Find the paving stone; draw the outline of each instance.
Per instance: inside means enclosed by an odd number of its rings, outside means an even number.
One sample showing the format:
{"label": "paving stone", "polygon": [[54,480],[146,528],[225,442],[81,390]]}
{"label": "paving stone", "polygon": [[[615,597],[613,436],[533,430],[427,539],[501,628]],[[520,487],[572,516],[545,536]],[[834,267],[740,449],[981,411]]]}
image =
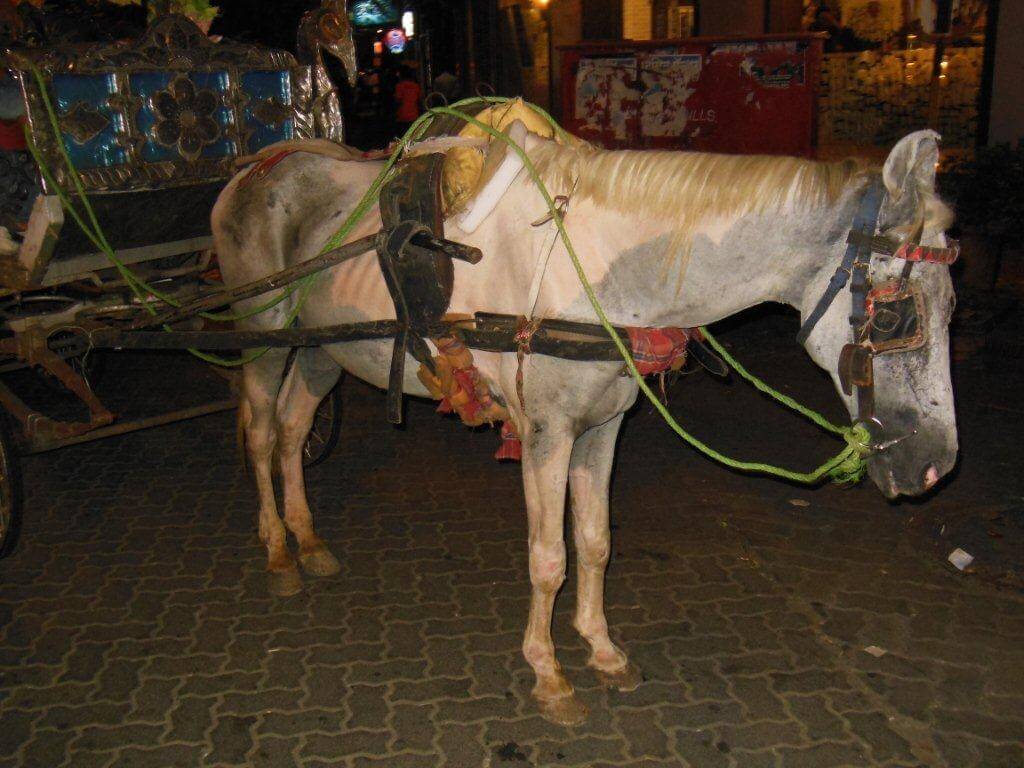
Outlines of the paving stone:
{"label": "paving stone", "polygon": [[361,730],[347,730],[333,734],[314,733],[307,735],[300,753],[303,757],[326,757],[332,759],[361,754],[380,755],[387,752],[387,745],[391,737],[390,732],[381,730],[373,731]]}
{"label": "paving stone", "polygon": [[167,731],[168,741],[197,742],[203,740],[205,732],[213,726],[213,710],[217,703],[216,699],[188,696],[184,696],[176,699],[174,706],[169,715],[170,725]]}
{"label": "paving stone", "polygon": [[451,768],[475,768],[486,764],[488,753],[481,740],[481,727],[477,725],[469,725],[447,724],[441,731],[437,740],[442,764]]}
{"label": "paving stone", "polygon": [[250,764],[256,768],[292,768],[300,764],[295,756],[298,751],[300,741],[298,737],[287,738],[271,736],[267,736],[258,739],[250,755]]}
{"label": "paving stone", "polygon": [[109,727],[89,726],[80,730],[79,735],[72,744],[73,749],[99,752],[112,750],[128,745],[157,746],[164,726],[149,724],[133,724],[123,723],[118,725]]}
{"label": "paving stone", "polygon": [[908,742],[891,728],[887,717],[880,713],[848,713],[846,718],[850,725],[851,730],[869,744],[873,755],[879,761],[895,760],[914,761],[915,757],[910,748]]}
{"label": "paving stone", "polygon": [[788,714],[781,698],[775,695],[770,686],[769,681],[765,678],[731,677],[730,684],[733,698],[742,703],[750,720],[782,720],[787,718]]}
{"label": "paving stone", "polygon": [[66,758],[68,745],[76,736],[75,732],[67,729],[44,729],[38,728],[31,740],[25,743],[19,759],[20,765],[27,767],[34,766],[41,768],[49,768],[63,764]]}
{"label": "paving stone", "polygon": [[190,768],[202,764],[203,748],[199,746],[178,744],[170,744],[148,749],[143,749],[131,747],[122,750],[111,764],[112,768]]}
{"label": "paving stone", "polygon": [[729,756],[732,746],[718,739],[712,731],[700,729],[696,730],[676,729],[673,731],[674,743],[673,752],[683,761],[684,765],[705,768],[715,768],[729,766],[730,762]]}
{"label": "paving stone", "polygon": [[870,764],[870,759],[867,754],[859,745],[829,742],[800,748],[783,747],[777,750],[780,760],[780,768],[839,768],[843,766],[861,766]]}
{"label": "paving stone", "polygon": [[207,757],[207,762],[212,765],[238,765],[246,763],[248,753],[253,746],[253,738],[250,731],[258,719],[254,716],[241,717],[236,716],[223,716],[218,718],[210,735],[210,742],[214,747]]}
{"label": "paving stone", "polygon": [[764,722],[745,723],[741,725],[723,724],[716,725],[714,729],[720,740],[730,745],[740,745],[757,749],[773,747],[784,745],[800,745],[803,741],[803,737],[799,727],[795,722],[762,721]]}
{"label": "paving stone", "polygon": [[786,706],[794,718],[804,726],[807,735],[812,742],[823,741],[827,739],[836,740],[845,740],[848,736],[844,729],[844,719],[828,709],[828,700],[823,696],[818,695],[804,696],[791,695],[786,698]]}

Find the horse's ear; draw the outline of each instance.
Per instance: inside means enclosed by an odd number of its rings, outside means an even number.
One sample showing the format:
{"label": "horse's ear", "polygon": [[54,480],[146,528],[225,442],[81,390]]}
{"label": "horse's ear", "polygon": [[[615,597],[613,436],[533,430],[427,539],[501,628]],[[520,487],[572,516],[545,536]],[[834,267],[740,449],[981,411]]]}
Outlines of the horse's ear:
{"label": "horse's ear", "polygon": [[883,167],[883,180],[890,195],[897,200],[911,184],[918,191],[934,191],[936,171],[939,158],[938,142],[940,138],[938,132],[928,129],[914,132],[906,136],[897,143],[888,156]]}

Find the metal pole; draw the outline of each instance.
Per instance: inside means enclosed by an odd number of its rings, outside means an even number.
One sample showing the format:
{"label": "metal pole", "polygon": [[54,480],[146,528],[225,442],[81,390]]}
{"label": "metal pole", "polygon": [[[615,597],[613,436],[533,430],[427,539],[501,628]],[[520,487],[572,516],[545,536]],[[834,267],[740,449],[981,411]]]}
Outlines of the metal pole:
{"label": "metal pole", "polygon": [[25,454],[35,454],[45,452],[72,445],[124,434],[144,429],[187,420],[210,414],[226,411],[237,407],[237,401],[232,398],[137,420],[113,424],[109,426],[100,428],[69,438],[42,441],[30,444]]}

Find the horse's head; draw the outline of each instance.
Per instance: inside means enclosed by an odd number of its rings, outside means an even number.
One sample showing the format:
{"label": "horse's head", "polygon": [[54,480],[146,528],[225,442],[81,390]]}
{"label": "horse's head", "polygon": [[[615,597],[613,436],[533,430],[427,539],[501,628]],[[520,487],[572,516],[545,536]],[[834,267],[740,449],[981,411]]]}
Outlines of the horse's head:
{"label": "horse's head", "polygon": [[[901,293],[897,292],[907,261],[875,255],[871,261],[872,313],[858,340],[872,354],[867,357],[873,382],[873,416],[864,422],[871,433],[874,450],[868,461],[868,474],[887,497],[920,495],[932,487],[955,466],[958,445],[950,371],[948,326],[955,303],[948,265],[922,262],[914,265]],[[885,191],[878,218],[878,234],[896,242],[919,238],[921,245],[946,247],[945,231],[953,215],[935,194],[935,175],[938,158],[937,133],[920,130],[903,138],[891,151],[881,172]],[[859,387],[850,387],[851,363],[839,365],[843,347],[851,341],[850,292],[842,292],[807,340],[807,348],[818,363],[830,371],[840,391],[853,418],[861,418],[863,403],[858,403]],[[805,312],[816,300],[825,286],[809,285]],[[863,368],[852,376],[863,379]],[[845,383],[839,367],[845,367]]]}

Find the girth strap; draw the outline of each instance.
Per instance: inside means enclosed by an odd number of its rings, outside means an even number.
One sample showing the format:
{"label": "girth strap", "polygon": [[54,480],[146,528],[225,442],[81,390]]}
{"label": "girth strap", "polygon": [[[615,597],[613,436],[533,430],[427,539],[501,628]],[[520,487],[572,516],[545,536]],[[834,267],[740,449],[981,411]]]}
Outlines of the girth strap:
{"label": "girth strap", "polygon": [[803,322],[796,339],[801,343],[805,342],[814,328],[853,275],[860,272],[860,280],[866,280],[866,272],[871,256],[870,239],[874,234],[884,192],[884,188],[880,180],[875,180],[866,189],[861,200],[850,232],[862,234],[864,238],[856,237],[849,243],[839,266],[831,278],[828,286],[812,311]]}

